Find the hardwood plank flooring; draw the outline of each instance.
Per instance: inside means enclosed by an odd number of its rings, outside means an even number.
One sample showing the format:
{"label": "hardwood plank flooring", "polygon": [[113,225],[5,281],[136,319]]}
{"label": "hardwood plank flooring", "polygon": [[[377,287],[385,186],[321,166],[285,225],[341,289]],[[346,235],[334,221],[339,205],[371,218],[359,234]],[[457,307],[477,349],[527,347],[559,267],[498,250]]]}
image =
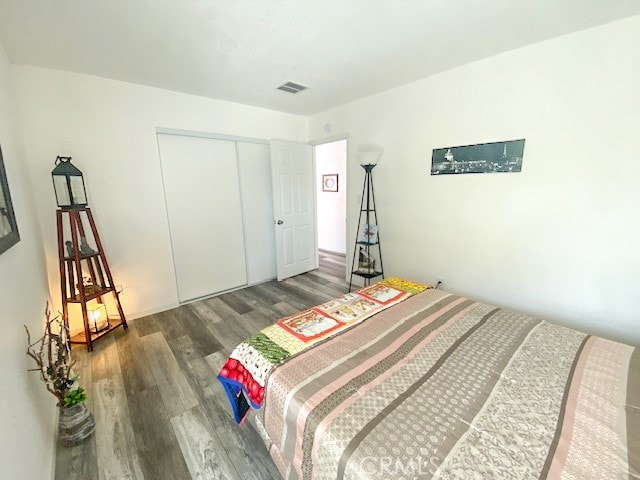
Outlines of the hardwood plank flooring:
{"label": "hardwood plank flooring", "polygon": [[169,345],[160,331],[146,336],[141,339],[142,344],[147,358],[153,358],[151,369],[164,404],[170,417],[176,416],[197,405],[197,400],[192,390],[184,376],[180,367]]}
{"label": "hardwood plank flooring", "polygon": [[160,331],[160,327],[158,323],[155,315],[149,315],[149,316],[142,318],[137,319],[135,323],[137,331],[139,332],[139,336],[143,336]]}
{"label": "hardwood plank flooring", "polygon": [[234,479],[241,480],[240,476],[232,464],[224,448],[201,407],[197,405],[178,416],[172,418],[171,421],[192,479]]}
{"label": "hardwood plank flooring", "polygon": [[117,344],[119,363],[127,367],[121,371],[124,383],[128,396],[135,394],[135,392],[147,390],[156,386],[156,382],[148,362],[146,355],[140,355],[144,348],[139,336],[138,325],[135,323],[126,335],[120,335]]}
{"label": "hardwood plank flooring", "polygon": [[94,383],[104,378],[107,378],[120,372],[120,367],[118,357],[118,350],[115,343],[115,336],[111,335],[103,339],[100,343],[96,343],[94,351],[90,357],[91,371],[91,378],[93,383]]}
{"label": "hardwood plank flooring", "polygon": [[[94,383],[94,412],[96,424],[96,442],[98,477],[102,479],[144,479],[136,447],[131,449],[135,442],[125,389],[119,374],[100,379]],[[106,456],[104,452],[110,452]]]}
{"label": "hardwood plank flooring", "polygon": [[283,317],[316,305],[347,292],[344,256],[320,251],[320,269],[280,282],[272,281],[232,292],[131,321],[129,331],[118,329],[97,343],[93,354],[78,346],[73,348],[81,383],[88,393],[88,406],[96,418],[96,434],[80,446],[69,448],[58,444],[56,454],[56,479],[173,479],[244,479],[260,480],[281,478],[253,424],[247,421],[241,426],[235,425],[225,392],[215,377],[229,352],[247,336]]}
{"label": "hardwood plank flooring", "polygon": [[152,387],[128,396],[131,422],[135,437],[135,447],[138,453],[143,474],[145,479],[161,479],[172,480],[178,478],[189,478],[189,472],[183,454],[176,438],[158,388]]}

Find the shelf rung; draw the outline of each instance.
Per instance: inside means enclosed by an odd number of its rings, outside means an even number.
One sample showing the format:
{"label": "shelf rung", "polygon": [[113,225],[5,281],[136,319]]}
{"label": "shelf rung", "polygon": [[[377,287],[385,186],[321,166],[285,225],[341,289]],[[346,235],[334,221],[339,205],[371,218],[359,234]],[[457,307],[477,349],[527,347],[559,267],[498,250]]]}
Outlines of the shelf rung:
{"label": "shelf rung", "polygon": [[381,271],[375,271],[370,273],[368,272],[363,272],[356,270],[351,272],[353,273],[351,274],[356,275],[365,278],[372,278],[383,275]]}
{"label": "shelf rung", "polygon": [[[115,329],[123,325],[122,319],[109,319],[110,324],[109,327],[105,329],[98,332],[92,332],[90,333],[92,341],[94,341],[99,338],[105,335]],[[70,342],[74,344],[86,344],[86,338],[84,333],[78,333],[70,338]]]}
{"label": "shelf rung", "polygon": [[[95,253],[87,254],[81,254],[80,256],[80,260],[82,260],[98,256],[100,255],[100,252],[93,252]],[[64,257],[66,261],[75,261],[75,257],[72,257],[66,256]]]}
{"label": "shelf rung", "polygon": [[[115,290],[114,287],[108,287],[106,288],[101,290],[95,293],[91,294],[85,296],[85,301],[88,301],[94,299],[98,297],[106,294]],[[81,301],[79,295],[78,296],[69,298],[68,297],[67,302],[72,303],[81,303]]]}

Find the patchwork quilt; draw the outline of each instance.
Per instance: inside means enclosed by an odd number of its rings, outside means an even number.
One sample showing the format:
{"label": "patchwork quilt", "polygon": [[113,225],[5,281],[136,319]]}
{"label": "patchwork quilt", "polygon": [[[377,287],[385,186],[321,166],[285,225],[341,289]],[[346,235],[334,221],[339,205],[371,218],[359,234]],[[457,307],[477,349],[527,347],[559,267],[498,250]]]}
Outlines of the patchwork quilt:
{"label": "patchwork quilt", "polygon": [[374,315],[430,287],[395,277],[384,280],[296,314],[282,319],[248,338],[235,348],[226,361],[218,376],[230,401],[236,422],[241,423],[249,412],[251,407],[258,409],[263,405],[267,378],[274,367],[320,343],[360,323]]}

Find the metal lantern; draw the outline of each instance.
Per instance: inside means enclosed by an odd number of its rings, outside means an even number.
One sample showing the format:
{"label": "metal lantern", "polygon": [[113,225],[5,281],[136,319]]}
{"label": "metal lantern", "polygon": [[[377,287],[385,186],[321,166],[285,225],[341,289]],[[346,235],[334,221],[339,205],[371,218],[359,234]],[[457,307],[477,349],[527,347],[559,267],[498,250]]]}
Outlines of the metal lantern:
{"label": "metal lantern", "polygon": [[70,209],[81,208],[87,206],[86,192],[82,172],[75,166],[71,162],[71,157],[56,156],[55,167],[52,172],[53,183],[58,207],[65,209]]}
{"label": "metal lantern", "polygon": [[88,317],[89,327],[92,332],[97,333],[109,327],[109,324],[106,307],[104,304],[98,303],[92,307],[87,306],[87,313]]}

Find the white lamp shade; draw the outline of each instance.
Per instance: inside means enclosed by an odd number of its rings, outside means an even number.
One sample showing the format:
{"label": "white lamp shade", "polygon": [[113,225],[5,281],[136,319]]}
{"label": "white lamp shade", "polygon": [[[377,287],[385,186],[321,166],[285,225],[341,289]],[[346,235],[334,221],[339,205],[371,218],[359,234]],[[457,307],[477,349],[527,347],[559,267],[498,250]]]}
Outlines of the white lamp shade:
{"label": "white lamp shade", "polygon": [[373,151],[371,152],[363,152],[357,154],[357,158],[361,165],[377,165],[381,158],[383,151]]}

